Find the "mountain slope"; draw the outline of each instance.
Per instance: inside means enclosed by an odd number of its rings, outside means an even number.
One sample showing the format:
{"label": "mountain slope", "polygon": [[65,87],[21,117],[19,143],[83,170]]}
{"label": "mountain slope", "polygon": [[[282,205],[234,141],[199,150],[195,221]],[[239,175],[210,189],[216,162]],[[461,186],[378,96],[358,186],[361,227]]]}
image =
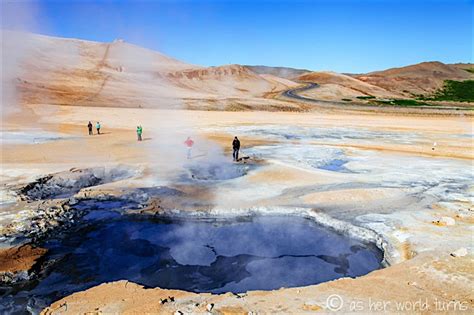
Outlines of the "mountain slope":
{"label": "mountain slope", "polygon": [[271,75],[282,78],[292,80],[303,74],[310,73],[311,71],[304,69],[298,69],[286,67],[282,67],[258,66],[254,66],[247,65],[243,66],[254,72],[261,75]]}
{"label": "mountain slope", "polygon": [[394,68],[382,71],[378,71],[360,75],[356,75],[353,77],[370,84],[375,85],[390,91],[408,96],[423,94],[424,95],[430,94],[443,87],[444,80],[466,80],[474,77],[474,75],[455,65],[449,65],[438,62],[425,62],[400,68]]}
{"label": "mountain slope", "polygon": [[207,91],[216,95],[225,96],[256,97],[260,96],[264,93],[276,90],[284,90],[297,84],[292,81],[270,77],[261,76],[240,65],[226,65],[222,66],[196,69],[190,69],[167,73],[166,78],[178,86],[192,90],[198,91],[203,90]]}
{"label": "mountain slope", "polygon": [[230,98],[263,97],[267,92],[287,89],[287,84],[273,80],[269,80],[241,66],[233,65],[206,68],[185,63],[157,52],[118,40],[111,43],[102,43],[73,39],[56,38],[40,35],[2,31],[2,44],[4,55],[2,59],[4,65],[12,63],[2,81],[13,86],[21,101],[27,104],[53,104],[85,106],[168,107],[182,107],[187,100],[212,100]]}
{"label": "mountain slope", "polygon": [[323,71],[325,72],[314,72],[302,75],[298,77],[298,81],[319,83],[320,87],[319,88],[307,91],[303,95],[310,97],[319,98],[329,100],[333,99],[338,100],[349,97],[365,96],[369,95],[383,98],[388,97],[394,97],[398,96],[397,94],[379,87],[370,84],[344,74],[333,72]]}

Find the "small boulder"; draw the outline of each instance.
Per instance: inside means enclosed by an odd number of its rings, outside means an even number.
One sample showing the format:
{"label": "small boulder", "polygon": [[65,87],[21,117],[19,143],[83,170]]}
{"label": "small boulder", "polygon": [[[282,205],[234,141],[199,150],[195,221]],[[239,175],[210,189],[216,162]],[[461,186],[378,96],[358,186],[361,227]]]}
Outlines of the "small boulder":
{"label": "small boulder", "polygon": [[313,301],[306,301],[303,306],[303,310],[308,311],[318,311],[322,310],[322,307],[315,302]]}
{"label": "small boulder", "polygon": [[210,303],[206,305],[206,310],[209,312],[211,312],[214,306],[214,304],[212,303]]}
{"label": "small boulder", "polygon": [[450,255],[454,257],[463,257],[467,255],[468,253],[467,249],[463,247],[461,248],[460,248],[452,252]]}

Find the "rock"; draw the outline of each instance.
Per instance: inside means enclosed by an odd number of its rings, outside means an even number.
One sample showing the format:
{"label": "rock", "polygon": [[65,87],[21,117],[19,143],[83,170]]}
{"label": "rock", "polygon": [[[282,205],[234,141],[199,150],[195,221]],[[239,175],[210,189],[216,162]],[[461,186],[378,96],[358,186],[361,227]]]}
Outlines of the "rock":
{"label": "rock", "polygon": [[248,295],[245,293],[231,293],[231,296],[233,296],[239,299],[242,298],[246,297]]}
{"label": "rock", "polygon": [[32,182],[18,187],[17,192],[22,200],[45,200],[59,196],[70,195],[70,204],[74,205],[74,195],[83,189],[102,184],[130,177],[131,173],[128,169],[122,168],[114,168],[110,169],[100,168],[87,168],[82,170],[74,169],[56,173],[41,177]]}
{"label": "rock", "polygon": [[164,304],[168,302],[168,299],[164,298],[166,299],[160,299],[160,304]]}
{"label": "rock", "polygon": [[303,306],[303,310],[310,311],[318,311],[322,310],[322,307],[315,302],[313,301],[306,301]]}
{"label": "rock", "polygon": [[450,254],[451,256],[456,257],[463,257],[467,255],[468,253],[468,252],[466,248],[462,247],[463,248],[460,248]]}
{"label": "rock", "polygon": [[178,310],[174,312],[174,315],[183,315],[184,313]]}
{"label": "rock", "polygon": [[214,304],[212,303],[206,305],[206,310],[209,312],[211,312],[214,306]]}
{"label": "rock", "polygon": [[0,248],[0,284],[11,284],[13,283],[32,279],[34,275],[34,271],[32,269],[36,262],[48,252],[45,248],[35,247],[29,244],[24,244],[24,245],[6,248]]}

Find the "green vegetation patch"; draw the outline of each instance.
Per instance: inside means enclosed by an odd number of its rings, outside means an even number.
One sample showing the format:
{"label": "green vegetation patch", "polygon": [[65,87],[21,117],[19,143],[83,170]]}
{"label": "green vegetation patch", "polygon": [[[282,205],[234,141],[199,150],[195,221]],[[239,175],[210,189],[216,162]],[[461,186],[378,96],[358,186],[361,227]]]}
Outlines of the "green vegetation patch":
{"label": "green vegetation patch", "polygon": [[375,96],[367,95],[369,96],[357,96],[357,98],[362,100],[371,99],[375,99]]}
{"label": "green vegetation patch", "polygon": [[408,106],[420,106],[431,105],[425,102],[411,99],[396,99],[392,101],[395,105]]}
{"label": "green vegetation patch", "polygon": [[393,99],[391,100],[375,100],[376,103],[386,105],[409,106],[427,106],[431,105],[425,102],[411,99]]}
{"label": "green vegetation patch", "polygon": [[425,99],[440,101],[451,101],[470,102],[474,102],[474,80],[457,81],[451,80],[445,80],[444,87],[438,91],[431,97]]}
{"label": "green vegetation patch", "polygon": [[430,104],[424,101],[447,101],[470,102],[474,102],[474,80],[457,81],[453,80],[445,80],[443,88],[434,93],[432,96],[417,96],[417,99],[389,99],[385,100],[381,99],[375,99],[370,101],[375,104],[386,105],[411,106],[439,106],[435,104]]}
{"label": "green vegetation patch", "polygon": [[464,68],[465,71],[472,73],[474,73],[474,68]]}

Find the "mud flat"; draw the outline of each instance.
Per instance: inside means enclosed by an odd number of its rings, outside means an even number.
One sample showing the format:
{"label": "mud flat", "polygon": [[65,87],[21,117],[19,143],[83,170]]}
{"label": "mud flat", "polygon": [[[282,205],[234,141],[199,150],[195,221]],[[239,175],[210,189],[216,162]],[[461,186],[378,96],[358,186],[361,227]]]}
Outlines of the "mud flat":
{"label": "mud flat", "polygon": [[[38,106],[34,110],[43,129],[49,132],[60,132],[71,136],[40,143],[2,144],[2,190],[14,199],[2,207],[2,228],[8,227],[1,245],[7,248],[42,240],[24,233],[39,216],[66,228],[71,220],[66,216],[58,221],[56,214],[67,213],[78,215],[74,222],[86,219],[88,215],[137,215],[144,219],[185,216],[222,218],[251,217],[260,214],[310,217],[322,224],[359,240],[364,238],[383,249],[387,267],[356,278],[344,278],[315,285],[295,284],[299,287],[220,294],[202,293],[149,287],[131,280],[105,279],[103,284],[62,297],[43,312],[122,312],[126,313],[161,312],[210,312],[231,313],[307,312],[332,310],[368,312],[382,311],[471,312],[473,307],[472,230],[473,216],[472,119],[464,117],[408,117],[392,115],[348,114],[327,112],[315,114],[277,113],[229,113],[116,109],[111,115],[109,109],[56,107],[58,115],[41,115],[49,109]],[[250,157],[244,165],[229,162],[229,142],[235,134],[242,140],[242,155]],[[85,136],[83,122],[93,117],[107,117],[102,136]],[[192,161],[187,161],[182,143],[191,132],[196,142]],[[146,142],[135,143],[132,122],[138,121],[144,126]],[[104,180],[109,172],[84,171],[98,169],[127,170],[113,180]],[[47,223],[47,238],[62,237],[61,229]],[[284,275],[296,279],[295,269],[288,268]],[[44,190],[36,186],[50,181],[55,184]],[[63,180],[66,173],[76,174],[72,181]],[[100,202],[110,202],[107,210],[100,208]],[[21,192],[20,187],[31,187],[31,193]],[[79,174],[89,174],[84,180]]]}

